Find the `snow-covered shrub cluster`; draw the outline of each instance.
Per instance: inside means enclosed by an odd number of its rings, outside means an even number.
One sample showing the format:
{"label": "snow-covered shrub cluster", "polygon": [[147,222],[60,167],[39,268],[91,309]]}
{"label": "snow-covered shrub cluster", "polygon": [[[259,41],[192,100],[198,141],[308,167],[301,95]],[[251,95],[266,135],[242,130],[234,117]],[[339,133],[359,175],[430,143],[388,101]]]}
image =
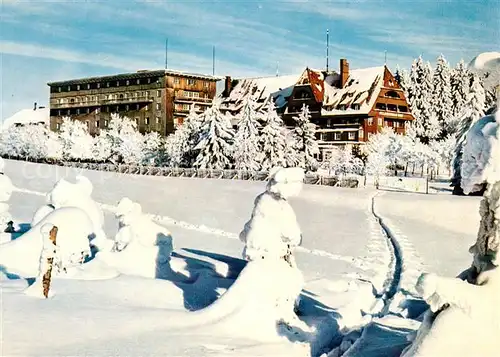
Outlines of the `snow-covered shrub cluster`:
{"label": "snow-covered shrub cluster", "polygon": [[137,130],[136,124],[132,121],[113,114],[108,129],[102,129],[99,135],[92,137],[89,133],[86,125],[81,121],[64,118],[59,132],[55,133],[43,126],[12,126],[0,132],[0,155],[4,156],[29,159],[59,161],[63,160],[76,161],[89,161],[98,162],[117,161],[129,164],[147,164],[156,163],[161,141],[157,133],[140,134]]}
{"label": "snow-covered shrub cluster", "polygon": [[449,174],[450,170],[455,141],[452,136],[440,141],[432,141],[427,144],[422,143],[412,132],[405,136],[396,134],[391,128],[384,128],[381,132],[371,137],[365,148],[366,160],[366,173],[378,177],[389,174],[389,169],[392,169],[395,175],[398,175],[398,169],[404,170],[406,176],[411,169],[412,175],[416,173],[422,175],[426,172],[432,174],[436,174],[443,170]]}

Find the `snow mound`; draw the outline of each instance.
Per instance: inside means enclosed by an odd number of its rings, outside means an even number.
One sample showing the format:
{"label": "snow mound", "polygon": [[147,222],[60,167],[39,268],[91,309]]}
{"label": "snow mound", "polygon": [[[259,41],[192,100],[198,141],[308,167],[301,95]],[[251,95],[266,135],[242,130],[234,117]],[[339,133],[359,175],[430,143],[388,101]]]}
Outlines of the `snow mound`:
{"label": "snow mound", "polygon": [[17,239],[1,245],[0,254],[0,263],[8,272],[25,277],[33,277],[38,274],[39,260],[43,245],[43,237],[40,229],[45,225],[48,224],[58,227],[57,240],[57,244],[59,252],[59,256],[66,265],[77,265],[80,261],[81,255],[90,255],[89,238],[94,232],[92,222],[86,213],[81,209],[74,207],[65,207],[52,211],[36,225]]}
{"label": "snow mound", "polygon": [[293,305],[296,298],[300,293],[303,285],[303,276],[298,268],[293,268],[286,262],[282,260],[267,260],[250,261],[241,272],[234,284],[216,302],[204,309],[194,313],[197,318],[214,324],[214,329],[229,331],[231,335],[269,341],[280,339],[283,333],[279,326],[285,326],[286,331],[307,332],[308,328],[293,312]]}
{"label": "snow mound", "polygon": [[500,86],[500,52],[484,52],[475,57],[469,64],[469,69],[474,72],[478,72],[481,74],[488,74],[484,81],[485,88],[488,89]]}
{"label": "snow mound", "polygon": [[[417,288],[429,304],[432,312],[427,313],[420,329],[413,343],[403,355],[403,357],[432,356],[497,356],[500,349],[498,338],[500,334],[500,311],[498,307],[500,303],[500,270],[496,267],[491,270],[482,273],[478,276],[477,285],[470,284],[460,279],[444,278],[431,274],[422,276],[417,284]],[[437,315],[433,314],[440,311]]]}

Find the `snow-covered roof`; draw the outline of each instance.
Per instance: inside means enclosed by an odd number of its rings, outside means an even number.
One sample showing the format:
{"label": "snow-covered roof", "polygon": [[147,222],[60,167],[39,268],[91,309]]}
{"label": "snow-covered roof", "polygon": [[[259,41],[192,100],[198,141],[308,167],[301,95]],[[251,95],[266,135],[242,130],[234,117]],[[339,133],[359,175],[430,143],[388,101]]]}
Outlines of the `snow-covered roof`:
{"label": "snow-covered roof", "polygon": [[239,110],[243,104],[244,100],[250,95],[255,102],[266,102],[271,96],[278,102],[282,102],[286,103],[285,98],[290,95],[299,75],[295,74],[293,75],[266,77],[248,78],[239,79],[237,84],[231,91],[228,97],[223,100],[223,107],[235,111]]}
{"label": "snow-covered roof", "polygon": [[40,108],[35,110],[31,109],[24,109],[16,113],[12,116],[4,120],[2,124],[2,128],[5,129],[11,126],[16,125],[21,125],[36,124],[43,123],[44,125],[48,125],[50,121],[50,112],[49,108]]}
{"label": "snow-covered roof", "polygon": [[[325,81],[324,86],[323,104],[322,115],[349,114],[368,114],[373,106],[379,91],[383,84],[385,66],[367,68],[352,70],[349,72],[349,76],[343,88],[338,88]],[[338,109],[339,106],[345,106],[345,109]]]}

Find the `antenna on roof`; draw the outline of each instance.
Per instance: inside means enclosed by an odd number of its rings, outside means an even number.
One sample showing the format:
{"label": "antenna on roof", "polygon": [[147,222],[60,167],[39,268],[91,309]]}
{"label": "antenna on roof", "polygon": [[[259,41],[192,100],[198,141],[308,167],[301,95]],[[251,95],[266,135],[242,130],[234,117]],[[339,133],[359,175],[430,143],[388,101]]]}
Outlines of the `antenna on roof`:
{"label": "antenna on roof", "polygon": [[213,47],[213,54],[212,52],[213,57],[212,55],[213,59],[212,57],[213,62],[212,75],[215,76],[215,44]]}
{"label": "antenna on roof", "polygon": [[330,71],[329,70],[329,29],[327,29],[326,38],[326,72]]}
{"label": "antenna on roof", "polygon": [[165,43],[165,69],[168,69],[168,38],[166,38]]}
{"label": "antenna on roof", "polygon": [[384,66],[388,65],[387,64],[387,50],[385,50],[384,53]]}
{"label": "antenna on roof", "polygon": [[279,61],[277,61],[276,72],[276,77],[280,76],[279,75]]}

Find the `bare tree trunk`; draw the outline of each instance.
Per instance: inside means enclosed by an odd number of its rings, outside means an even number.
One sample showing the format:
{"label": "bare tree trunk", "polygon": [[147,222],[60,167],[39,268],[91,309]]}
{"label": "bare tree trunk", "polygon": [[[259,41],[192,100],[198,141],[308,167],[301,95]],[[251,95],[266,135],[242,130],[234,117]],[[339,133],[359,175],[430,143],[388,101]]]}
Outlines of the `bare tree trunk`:
{"label": "bare tree trunk", "polygon": [[[44,274],[43,277],[42,282],[43,290],[43,294],[47,299],[48,297],[50,288],[51,280],[51,273],[52,273],[54,257],[52,256],[51,256],[47,258],[47,269]],[[58,229],[55,226],[51,229],[50,234],[50,240],[54,246],[55,248],[56,244],[56,238]]]}

